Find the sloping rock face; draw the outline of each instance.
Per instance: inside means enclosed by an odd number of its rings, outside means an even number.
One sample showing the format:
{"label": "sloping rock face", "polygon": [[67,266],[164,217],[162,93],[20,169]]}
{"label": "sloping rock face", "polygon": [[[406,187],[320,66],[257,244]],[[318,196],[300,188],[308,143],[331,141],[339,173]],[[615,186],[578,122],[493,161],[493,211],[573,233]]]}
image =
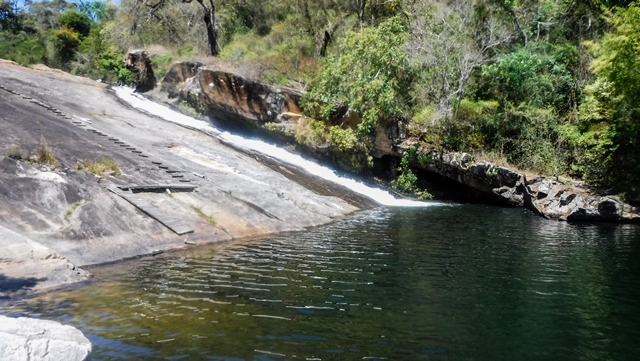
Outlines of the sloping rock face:
{"label": "sloping rock face", "polygon": [[[369,206],[346,188],[329,187],[321,180],[271,159],[230,148],[209,134],[157,118],[123,105],[104,84],[74,76],[24,68],[0,62],[0,211],[0,299],[86,279],[89,274],[77,268],[206,243],[222,242],[237,238],[300,230],[330,222],[336,218]],[[140,203],[176,223],[188,226],[194,233],[181,234],[110,190],[119,187],[128,191],[136,186],[161,186],[159,193],[146,191],[135,194]],[[106,160],[116,165],[119,172],[89,168]],[[38,162],[36,155],[42,151],[55,160],[55,164]],[[192,185],[192,191],[175,192],[175,186]]]}
{"label": "sloping rock face", "polygon": [[[486,162],[477,161],[468,153],[434,153],[426,151],[418,151],[424,161],[412,160],[412,168],[434,173],[468,187],[474,192],[484,195],[475,199],[519,207],[525,207],[547,218],[571,221],[640,221],[640,211],[615,197],[598,195],[586,189],[565,184],[551,178],[538,177],[528,180],[524,174]],[[270,135],[282,138],[285,133],[288,141],[295,142],[295,126],[301,115],[299,101],[303,94],[292,90],[274,88],[254,82],[233,74],[207,69],[200,64],[179,63],[172,66],[163,80],[161,89],[169,95],[187,101],[199,111],[214,118],[221,112],[236,122],[264,129],[266,123],[279,123],[280,133],[273,131]],[[372,155],[377,160],[386,159],[384,163],[392,175],[404,153],[418,143],[407,138],[405,127],[407,120],[395,119],[388,122],[380,122],[374,130],[373,143],[375,148]],[[318,147],[312,150],[303,144],[302,149],[313,155],[333,162],[348,170],[354,171],[338,160],[340,156],[333,149]],[[356,126],[359,121],[356,115],[347,113],[331,122],[347,126]]]}
{"label": "sloping rock face", "polygon": [[23,361],[33,360],[46,361],[80,361],[91,360],[91,353],[92,347],[90,342],[78,329],[52,321],[26,318],[11,318],[0,315],[0,360]]}

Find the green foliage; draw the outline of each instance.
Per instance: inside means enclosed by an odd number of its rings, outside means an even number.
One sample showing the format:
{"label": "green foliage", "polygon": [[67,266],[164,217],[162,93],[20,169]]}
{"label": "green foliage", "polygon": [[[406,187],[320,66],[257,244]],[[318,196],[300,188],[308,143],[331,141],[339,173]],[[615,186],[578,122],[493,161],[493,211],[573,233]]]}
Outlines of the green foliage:
{"label": "green foliage", "polygon": [[68,10],[59,15],[58,22],[61,28],[65,28],[73,31],[77,33],[79,38],[83,38],[89,35],[91,28],[91,20],[87,14],[76,10]]}
{"label": "green foliage", "polygon": [[243,67],[248,72],[250,76],[258,78],[266,83],[287,85],[298,88],[300,84],[305,84],[311,80],[318,70],[318,61],[313,58],[315,54],[313,39],[307,34],[299,31],[293,27],[291,23],[285,22],[273,25],[270,33],[264,37],[252,32],[236,34],[231,42],[224,47],[220,55],[221,59]]}
{"label": "green foliage", "polygon": [[158,54],[152,58],[151,63],[155,73],[159,79],[162,79],[166,73],[167,69],[173,60],[173,56],[170,54]]}
{"label": "green foliage", "polygon": [[395,179],[391,183],[392,188],[398,191],[409,195],[418,196],[419,199],[431,199],[433,196],[426,190],[420,190],[417,185],[418,181],[418,177],[413,172],[410,168],[410,161],[412,158],[416,159],[417,149],[413,146],[413,150],[409,149],[403,156],[400,163],[400,167],[397,169],[402,173]]}
{"label": "green foliage", "polygon": [[87,15],[89,19],[95,22],[100,22],[108,19],[109,15],[107,11],[107,7],[105,2],[101,1],[80,1],[77,5],[78,10],[83,13]]}
{"label": "green foliage", "polygon": [[65,65],[74,58],[80,44],[80,39],[77,33],[67,28],[62,28],[55,30],[51,30],[51,41],[53,45],[55,57],[59,61],[60,65]]}
{"label": "green foliage", "polygon": [[535,107],[545,107],[552,106],[560,109],[568,103],[574,95],[575,84],[571,73],[567,68],[573,63],[575,56],[575,48],[571,46],[558,47],[547,44],[535,44],[530,46],[524,47],[500,57],[493,64],[486,66],[482,69],[483,85],[481,92],[486,98],[499,99],[503,108],[509,103],[516,105],[525,102]]}
{"label": "green foliage", "polygon": [[407,36],[406,29],[400,18],[394,17],[374,28],[366,28],[358,32],[350,32],[340,42],[341,56],[328,56],[323,61],[324,70],[314,82],[311,91],[304,96],[302,103],[305,112],[313,117],[326,120],[332,116],[338,107],[345,105],[352,111],[360,115],[362,121],[358,126],[358,133],[362,135],[370,133],[377,121],[402,112],[411,101],[407,90],[411,88],[412,72],[409,60],[402,47]]}
{"label": "green foliage", "polygon": [[5,59],[13,60],[21,64],[27,64],[44,62],[46,59],[45,37],[31,18],[25,13],[19,10],[15,1],[0,0],[0,56]]}
{"label": "green foliage", "polygon": [[23,32],[16,34],[11,34],[7,32],[2,32],[0,35],[0,54],[2,54],[2,58],[14,61],[24,65],[38,63],[45,63],[47,59],[45,40],[43,36],[39,33],[29,33]]}
{"label": "green foliage", "polygon": [[576,165],[572,168],[579,173],[583,173],[592,183],[617,193],[625,193],[632,200],[640,201],[640,159],[635,156],[640,142],[640,59],[640,5],[633,3],[626,9],[617,8],[608,21],[613,30],[604,36],[599,43],[587,43],[596,56],[592,64],[597,79],[585,88],[585,97],[579,111],[580,122],[563,126],[563,133],[575,148]]}
{"label": "green foliage", "polygon": [[[575,47],[570,45],[558,46],[542,42],[525,46],[497,58],[494,63],[483,67],[478,94],[482,99],[496,99],[499,105],[488,112],[467,108],[461,103],[460,117],[474,118],[481,134],[476,140],[478,145],[490,152],[495,151],[504,156],[519,168],[532,170],[546,174],[556,174],[565,170],[567,157],[564,143],[559,131],[573,105],[577,100],[577,85],[570,69],[575,65]],[[484,118],[478,123],[479,116]]]}
{"label": "green foliage", "polygon": [[329,141],[341,151],[346,152],[354,150],[359,144],[358,138],[353,129],[349,128],[344,129],[339,126],[331,126],[329,129]]}
{"label": "green foliage", "polygon": [[312,147],[317,147],[326,144],[328,140],[326,125],[324,122],[312,119],[303,116],[297,123],[295,129],[295,137],[297,142]]}
{"label": "green foliage", "polygon": [[627,9],[618,8],[615,14],[609,18],[609,22],[615,31],[605,35],[600,43],[588,43],[597,57],[592,64],[592,69],[597,75],[611,83],[611,89],[615,95],[623,97],[624,101],[637,108],[640,103],[640,74],[638,70],[640,66],[640,30],[638,26],[640,19],[640,4],[634,3]]}
{"label": "green foliage", "polygon": [[83,40],[75,57],[76,59],[72,66],[72,73],[98,79],[110,84],[120,84],[131,85],[134,81],[133,76],[130,71],[126,69],[123,61],[124,53],[113,44],[103,33],[103,28],[100,27],[91,29],[89,36]]}

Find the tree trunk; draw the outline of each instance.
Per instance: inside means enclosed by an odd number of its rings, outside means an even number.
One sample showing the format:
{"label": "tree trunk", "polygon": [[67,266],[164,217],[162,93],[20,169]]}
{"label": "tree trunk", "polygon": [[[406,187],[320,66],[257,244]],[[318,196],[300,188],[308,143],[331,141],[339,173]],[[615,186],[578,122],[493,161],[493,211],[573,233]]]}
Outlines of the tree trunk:
{"label": "tree trunk", "polygon": [[360,27],[362,29],[364,25],[364,17],[366,4],[366,0],[361,0],[360,7],[359,11],[358,16]]}
{"label": "tree trunk", "polygon": [[216,57],[219,53],[219,48],[217,40],[217,30],[215,22],[215,7],[212,0],[210,0],[210,6],[205,5],[203,0],[197,0],[200,5],[204,8],[205,14],[204,19],[207,31],[208,41],[211,55]]}
{"label": "tree trunk", "polygon": [[325,29],[323,42],[319,52],[319,56],[321,57],[325,57],[326,55],[326,50],[328,45],[332,38],[332,36],[327,29],[326,31]]}

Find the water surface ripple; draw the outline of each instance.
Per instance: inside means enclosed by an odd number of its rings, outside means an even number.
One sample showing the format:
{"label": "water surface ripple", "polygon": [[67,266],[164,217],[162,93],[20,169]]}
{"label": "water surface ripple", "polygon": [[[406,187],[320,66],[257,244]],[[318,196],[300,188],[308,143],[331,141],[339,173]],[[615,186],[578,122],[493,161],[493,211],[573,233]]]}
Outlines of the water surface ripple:
{"label": "water surface ripple", "polygon": [[629,225],[575,225],[544,220],[524,210],[464,205],[447,207],[413,208],[381,208],[361,213],[326,226],[300,233],[232,244],[221,248],[201,248],[160,258],[134,261],[93,270],[101,281],[91,286],[0,306],[4,313],[54,319],[80,328],[93,341],[96,360],[570,360],[640,360],[638,345],[640,338],[640,228]]}

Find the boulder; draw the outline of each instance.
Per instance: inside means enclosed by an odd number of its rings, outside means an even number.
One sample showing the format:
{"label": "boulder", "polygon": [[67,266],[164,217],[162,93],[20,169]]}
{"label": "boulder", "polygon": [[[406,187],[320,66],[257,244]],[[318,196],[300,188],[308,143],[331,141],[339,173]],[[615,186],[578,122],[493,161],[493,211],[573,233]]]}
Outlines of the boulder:
{"label": "boulder", "polygon": [[224,114],[235,120],[254,125],[262,125],[269,122],[278,122],[282,120],[281,114],[287,114],[291,119],[294,114],[300,114],[299,101],[303,93],[287,88],[275,88],[246,78],[236,74],[208,68],[198,63],[183,62],[172,65],[162,80],[161,90],[169,94],[169,98],[178,96],[182,100],[189,102],[195,109],[208,114]]}
{"label": "boulder", "polygon": [[157,81],[151,65],[151,57],[148,51],[142,50],[135,50],[130,52],[129,52],[125,58],[125,67],[134,74],[136,85],[136,92],[144,92],[152,90],[155,88]]}
{"label": "boulder", "polygon": [[11,361],[33,360],[46,361],[76,361],[91,360],[91,353],[92,347],[90,342],[78,329],[52,321],[27,318],[11,318],[0,315],[0,360]]}

